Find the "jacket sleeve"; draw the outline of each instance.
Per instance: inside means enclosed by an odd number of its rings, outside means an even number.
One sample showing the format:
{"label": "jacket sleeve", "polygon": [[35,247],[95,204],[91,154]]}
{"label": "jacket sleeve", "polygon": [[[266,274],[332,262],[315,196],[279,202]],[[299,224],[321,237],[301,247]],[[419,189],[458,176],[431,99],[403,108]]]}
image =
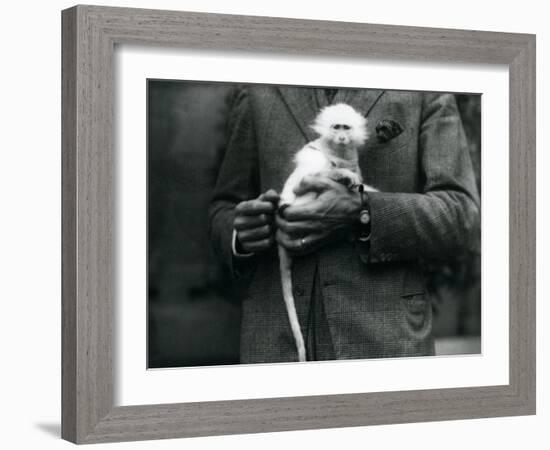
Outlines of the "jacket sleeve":
{"label": "jacket sleeve", "polygon": [[[232,100],[227,122],[226,135],[226,146],[209,209],[209,229],[210,237],[214,250],[220,259],[230,270],[234,276],[239,275],[239,265],[232,253],[232,243],[233,223],[236,205],[242,201],[257,197],[259,193],[259,175],[256,140],[248,92],[245,88],[239,90]],[[240,267],[251,263],[243,261]]]}
{"label": "jacket sleeve", "polygon": [[371,212],[371,235],[368,262],[421,259],[426,260],[447,260],[473,249],[478,243],[480,202],[467,143],[454,95],[450,94],[425,94],[423,98],[419,139],[419,156],[421,188],[419,193],[394,193],[374,192],[369,195]]}

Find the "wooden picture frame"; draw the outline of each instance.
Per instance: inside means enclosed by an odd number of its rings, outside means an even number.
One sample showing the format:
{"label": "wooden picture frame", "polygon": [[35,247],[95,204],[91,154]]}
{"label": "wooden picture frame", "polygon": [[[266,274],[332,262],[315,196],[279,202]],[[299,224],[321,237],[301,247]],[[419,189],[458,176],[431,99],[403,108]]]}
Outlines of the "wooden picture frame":
{"label": "wooden picture frame", "polygon": [[[77,443],[86,443],[263,432],[531,414],[535,413],[535,35],[257,17],[90,6],[76,6],[62,12],[62,204],[63,208],[62,227],[62,438]],[[311,55],[389,58],[440,62],[444,61],[507,65],[509,69],[510,103],[510,180],[509,385],[495,386],[224,401],[113,407],[113,298],[114,294],[113,231],[113,150],[113,56],[115,44],[153,44],[159,46],[291,54],[306,52]]]}

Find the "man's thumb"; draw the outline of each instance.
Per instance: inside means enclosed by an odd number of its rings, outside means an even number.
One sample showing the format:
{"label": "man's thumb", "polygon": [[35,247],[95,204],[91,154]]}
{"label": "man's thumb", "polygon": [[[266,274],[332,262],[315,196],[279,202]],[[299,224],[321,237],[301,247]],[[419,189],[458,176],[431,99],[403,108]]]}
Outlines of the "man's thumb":
{"label": "man's thumb", "polygon": [[326,181],[319,177],[313,176],[305,176],[294,190],[294,192],[297,196],[301,196],[309,192],[315,192],[319,193],[324,191],[328,189],[328,185]]}
{"label": "man's thumb", "polygon": [[271,189],[270,189],[264,193],[263,193],[257,198],[262,201],[269,201],[267,202],[277,203],[279,200],[279,195],[275,190]]}

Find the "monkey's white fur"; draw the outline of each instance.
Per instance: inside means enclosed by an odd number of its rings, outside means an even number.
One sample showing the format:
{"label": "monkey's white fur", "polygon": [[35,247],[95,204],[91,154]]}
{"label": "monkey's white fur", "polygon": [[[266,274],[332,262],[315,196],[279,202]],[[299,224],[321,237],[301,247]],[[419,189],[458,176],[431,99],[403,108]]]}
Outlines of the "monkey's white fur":
{"label": "monkey's white fur", "polygon": [[[305,176],[314,175],[326,175],[335,180],[350,185],[360,184],[363,180],[358,163],[358,148],[362,146],[368,137],[367,128],[367,119],[352,107],[343,103],[323,107],[311,127],[319,134],[319,138],[306,144],[302,149],[298,151],[294,158],[295,168],[285,183],[280,198],[280,206],[297,205],[302,205],[316,198],[318,193],[311,192],[297,197],[294,190]],[[306,351],[304,341],[296,311],[292,282],[292,257],[285,248],[280,245],[278,247],[283,295],[300,362],[306,361]],[[373,187],[365,186],[365,190],[376,191]]]}

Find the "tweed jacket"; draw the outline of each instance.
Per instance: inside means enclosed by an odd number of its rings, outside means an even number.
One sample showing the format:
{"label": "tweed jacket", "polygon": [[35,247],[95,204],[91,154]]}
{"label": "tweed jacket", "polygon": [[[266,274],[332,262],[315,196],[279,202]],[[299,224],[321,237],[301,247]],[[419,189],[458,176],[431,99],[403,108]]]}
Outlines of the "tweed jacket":
{"label": "tweed jacket", "polygon": [[[294,259],[293,280],[297,311],[301,324],[305,323],[315,270],[317,268],[328,323],[336,357],[340,359],[377,358],[428,355],[433,354],[432,311],[425,290],[425,281],[418,261],[451,259],[475,243],[479,227],[479,198],[466,141],[454,96],[449,94],[371,90],[339,89],[332,103],[347,102],[367,117],[369,137],[358,156],[364,182],[381,191],[370,194],[371,234],[368,249],[351,235],[323,247],[315,253]],[[241,363],[296,361],[297,356],[282,296],[276,249],[257,255],[238,265],[231,251],[232,225],[236,203],[256,197],[271,188],[279,192],[293,168],[293,154],[307,142],[317,137],[309,125],[327,101],[323,89],[284,87],[248,86],[236,94],[228,121],[227,145],[209,212],[211,239],[218,254],[236,275],[240,273],[249,278],[247,294],[242,302],[241,345]],[[376,127],[383,120],[397,122],[403,131],[387,140],[377,136]]]}

